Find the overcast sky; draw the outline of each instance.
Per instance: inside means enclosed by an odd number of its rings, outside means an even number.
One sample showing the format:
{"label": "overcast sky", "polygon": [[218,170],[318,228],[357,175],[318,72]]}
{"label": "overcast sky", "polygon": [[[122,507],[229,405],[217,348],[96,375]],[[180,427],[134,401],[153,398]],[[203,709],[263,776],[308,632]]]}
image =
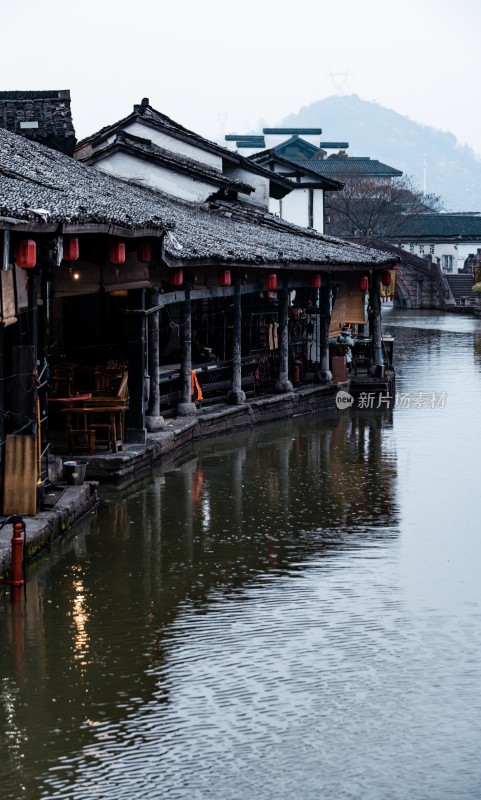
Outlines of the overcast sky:
{"label": "overcast sky", "polygon": [[[341,2],[276,1],[182,0],[83,0],[79,4],[59,0],[6,0],[2,3],[1,90],[70,89],[75,129],[79,139],[130,113],[132,106],[146,96],[154,107],[209,138],[220,138],[226,133],[241,133],[278,123],[283,117],[342,89],[345,94],[356,94],[406,115],[416,121],[451,133],[481,154],[481,133],[479,99],[481,4],[478,0],[404,0],[403,4],[381,0],[345,0]],[[331,138],[337,135],[321,118],[318,123]]]}

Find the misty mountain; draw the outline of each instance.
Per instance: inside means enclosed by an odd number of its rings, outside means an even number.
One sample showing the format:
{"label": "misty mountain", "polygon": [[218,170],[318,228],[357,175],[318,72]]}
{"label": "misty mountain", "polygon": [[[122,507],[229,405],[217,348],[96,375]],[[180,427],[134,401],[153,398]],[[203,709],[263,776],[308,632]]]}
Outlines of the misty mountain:
{"label": "misty mountain", "polygon": [[300,109],[298,113],[287,116],[277,124],[284,127],[319,127],[323,129],[322,140],[349,142],[348,154],[352,156],[368,156],[401,170],[407,175],[412,177],[421,190],[424,184],[424,159],[426,164],[426,192],[440,195],[443,199],[446,211],[481,211],[481,160],[469,146],[459,144],[454,135],[415,122],[407,117],[373,102],[363,100],[356,95],[341,95],[328,97]]}

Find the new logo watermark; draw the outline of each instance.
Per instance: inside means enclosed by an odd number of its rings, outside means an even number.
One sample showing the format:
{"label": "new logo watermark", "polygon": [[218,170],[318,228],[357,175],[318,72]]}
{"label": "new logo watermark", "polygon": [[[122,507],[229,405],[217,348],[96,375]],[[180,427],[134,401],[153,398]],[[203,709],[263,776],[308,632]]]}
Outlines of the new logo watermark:
{"label": "new logo watermark", "polygon": [[377,392],[360,392],[357,398],[343,390],[339,390],[336,395],[336,407],[341,410],[349,408],[353,406],[360,409],[374,409],[387,408],[410,409],[418,410],[421,409],[441,409],[445,408],[447,400],[447,393],[430,391],[404,392],[384,395]]}
{"label": "new logo watermark", "polygon": [[354,397],[349,393],[343,390],[339,390],[336,395],[336,405],[338,409],[343,409],[348,408],[352,406],[354,402]]}

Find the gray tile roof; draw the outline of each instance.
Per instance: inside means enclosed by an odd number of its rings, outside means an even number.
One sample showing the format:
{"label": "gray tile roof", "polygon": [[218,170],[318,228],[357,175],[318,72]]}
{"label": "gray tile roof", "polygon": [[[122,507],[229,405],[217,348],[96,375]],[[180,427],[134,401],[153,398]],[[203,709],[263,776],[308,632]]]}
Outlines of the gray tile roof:
{"label": "gray tile roof", "polygon": [[0,91],[0,127],[34,140],[70,155],[73,153],[76,141],[75,132],[72,119],[69,90],[48,90],[44,91]]}
{"label": "gray tile roof", "polygon": [[[393,168],[377,160],[372,160],[367,157],[349,157],[346,158],[307,159],[307,166],[317,174],[341,180],[358,177],[398,177],[402,175],[402,171]],[[297,164],[303,163],[302,159],[288,159]],[[288,154],[284,154],[286,158]]]}
{"label": "gray tile roof", "polygon": [[438,214],[424,214],[407,219],[396,239],[408,240],[423,237],[427,238],[472,239],[477,239],[481,241],[481,213],[440,213]]}
{"label": "gray tile roof", "polygon": [[389,254],[319,234],[311,230],[292,225],[247,203],[220,201],[201,204],[188,202],[123,181],[54,151],[4,130],[0,130],[0,227],[10,227],[8,217],[38,223],[77,224],[92,223],[113,224],[130,230],[147,229],[158,230],[166,223],[175,229],[167,234],[164,241],[166,259],[173,264],[195,265],[199,263],[253,265],[318,268],[322,265],[334,268],[346,266],[365,268],[390,264],[394,261]]}
{"label": "gray tile roof", "polygon": [[132,230],[146,228],[161,229],[166,220],[153,192],[134,186],[129,186],[123,181],[80,163],[70,157],[0,128],[0,216],[33,222],[46,223],[115,225]]}
{"label": "gray tile roof", "polygon": [[246,204],[225,202],[197,205],[173,201],[170,206],[176,219],[176,225],[172,238],[169,234],[164,241],[166,255],[170,262],[188,264],[197,261],[208,261],[215,263],[255,265],[306,266],[324,265],[333,267],[346,265],[366,268],[394,263],[396,259],[389,254],[323,235],[312,230],[287,223],[268,213],[263,213]]}

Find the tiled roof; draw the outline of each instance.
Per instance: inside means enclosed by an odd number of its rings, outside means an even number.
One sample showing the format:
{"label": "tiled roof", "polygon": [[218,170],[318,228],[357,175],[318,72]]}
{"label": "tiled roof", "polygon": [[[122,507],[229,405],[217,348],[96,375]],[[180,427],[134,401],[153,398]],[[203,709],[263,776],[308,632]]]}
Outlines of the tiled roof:
{"label": "tiled roof", "polygon": [[131,184],[4,130],[0,130],[0,225],[7,227],[14,226],[14,219],[47,224],[110,224],[129,229],[161,229],[164,224],[174,228],[173,232],[168,232],[164,241],[166,259],[174,264],[219,263],[247,265],[307,266],[319,266],[368,268],[394,263],[389,254],[319,234],[312,230],[295,226],[250,205],[237,202],[219,201],[201,204],[178,200],[168,195]]}
{"label": "tiled roof", "polygon": [[[276,148],[272,148],[259,153],[254,154],[248,158],[256,163],[264,165],[276,164],[287,169],[304,175],[310,177],[319,184],[320,182],[325,190],[339,190],[343,188],[344,184],[332,178],[327,177],[319,173],[311,168],[311,164],[316,162],[310,159],[296,160],[289,159],[278,154]],[[296,184],[294,188],[302,188],[302,184]]]}
{"label": "tiled roof", "polygon": [[332,148],[341,149],[346,149],[350,146],[348,142],[336,141],[320,141],[319,145],[321,149],[322,148],[334,149]]}
{"label": "tiled roof", "polygon": [[84,160],[92,163],[108,154],[119,151],[127,152],[178,172],[190,175],[195,179],[201,179],[216,186],[247,194],[254,192],[254,187],[240,181],[230,178],[219,170],[188,157],[176,153],[156,145],[149,140],[129,134],[123,131],[119,131],[112,142],[89,158]]}
{"label": "tiled roof", "polygon": [[[308,167],[318,174],[342,180],[349,178],[360,177],[398,177],[402,175],[402,171],[393,168],[377,160],[372,160],[367,157],[350,157],[346,158],[308,159]],[[304,162],[300,159],[289,159],[298,165]]]}
{"label": "tiled roof", "polygon": [[70,106],[70,90],[52,90],[50,91],[0,91],[0,127],[47,145],[70,155],[73,153],[76,141]]}
{"label": "tiled roof", "polygon": [[166,220],[153,192],[134,186],[129,186],[123,181],[80,163],[70,157],[0,128],[0,216],[38,223],[117,225],[130,230],[146,228],[161,229]]}
{"label": "tiled roof", "polygon": [[481,240],[481,213],[440,213],[438,214],[424,214],[407,219],[401,231],[396,237],[397,239],[410,240],[420,237],[461,239],[466,238]]}
{"label": "tiled roof", "polygon": [[172,236],[168,234],[164,241],[166,256],[171,263],[188,264],[198,261],[217,263],[254,265],[303,266],[325,265],[333,268],[345,266],[365,268],[393,264],[398,260],[389,254],[330,237],[321,235],[313,230],[292,225],[270,214],[255,210],[252,206],[239,203],[218,202],[196,206],[180,201],[171,201],[169,207],[176,220],[176,226]]}

